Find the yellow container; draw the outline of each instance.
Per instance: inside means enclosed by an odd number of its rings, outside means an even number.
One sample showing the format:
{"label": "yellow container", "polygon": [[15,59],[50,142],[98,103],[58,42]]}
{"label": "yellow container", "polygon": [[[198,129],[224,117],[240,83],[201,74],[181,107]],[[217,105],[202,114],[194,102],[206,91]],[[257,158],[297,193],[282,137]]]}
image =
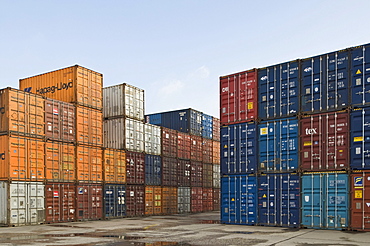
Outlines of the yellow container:
{"label": "yellow container", "polygon": [[116,183],[125,184],[126,182],[126,154],[124,150],[109,149],[105,149],[103,153],[103,161],[104,177],[104,181],[107,183]]}

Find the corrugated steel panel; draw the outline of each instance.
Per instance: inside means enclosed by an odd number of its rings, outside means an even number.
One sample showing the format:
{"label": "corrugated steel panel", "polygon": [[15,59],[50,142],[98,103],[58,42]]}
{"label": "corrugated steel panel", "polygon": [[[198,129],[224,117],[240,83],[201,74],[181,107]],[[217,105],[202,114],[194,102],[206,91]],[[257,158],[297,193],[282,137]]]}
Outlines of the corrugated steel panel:
{"label": "corrugated steel panel", "polygon": [[220,189],[218,188],[213,188],[213,210],[216,211],[220,211],[220,196],[221,192],[220,194]]}
{"label": "corrugated steel panel", "polygon": [[120,117],[127,117],[142,121],[144,120],[144,90],[138,88],[128,84],[124,83],[122,84],[116,85],[103,88],[103,118]]}
{"label": "corrugated steel panel", "polygon": [[122,218],[126,216],[126,186],[123,184],[105,184],[104,187],[104,204],[105,218]]}
{"label": "corrugated steel panel", "polygon": [[258,102],[259,118],[264,120],[269,119],[288,117],[297,115],[299,111],[299,79],[299,67],[300,65],[298,60],[270,66],[265,68],[258,69]]}
{"label": "corrugated steel panel", "polygon": [[172,157],[177,157],[178,153],[177,154],[178,139],[178,135],[176,130],[169,129],[164,127],[162,127],[162,135],[161,140],[162,154],[163,156]]}
{"label": "corrugated steel panel", "polygon": [[351,187],[351,199],[350,197],[351,205],[351,220],[350,227],[352,230],[363,231],[370,231],[370,191],[369,193],[370,185],[370,171],[365,171],[367,172],[361,171],[363,172],[355,172],[350,175],[351,183],[350,181]]}
{"label": "corrugated steel panel", "polygon": [[78,106],[76,108],[76,140],[78,144],[90,145],[97,146],[103,146],[103,125],[102,112],[98,110],[86,107]]}
{"label": "corrugated steel panel", "polygon": [[178,162],[177,169],[177,180],[178,178],[177,186],[181,187],[182,186],[186,187],[191,185],[191,164],[190,160],[187,160],[177,159],[177,164]]}
{"label": "corrugated steel panel", "polygon": [[77,164],[76,162],[77,170],[77,181],[94,182],[103,182],[103,151],[101,147],[85,146],[80,145],[76,147],[76,152]]}
{"label": "corrugated steel panel", "polygon": [[213,189],[211,188],[203,188],[203,211],[212,211],[213,209]]}
{"label": "corrugated steel panel", "polygon": [[220,165],[220,142],[218,141],[212,141],[212,162],[213,164],[217,164]]}
{"label": "corrugated steel panel", "polygon": [[202,136],[203,138],[212,139],[213,137],[213,117],[209,115],[203,113],[202,116]]}
{"label": "corrugated steel panel", "polygon": [[302,226],[306,228],[343,230],[349,227],[349,194],[348,174],[335,172],[327,173],[323,172],[321,173],[303,173],[302,177],[301,212],[301,220]]}
{"label": "corrugated steel panel", "polygon": [[258,207],[257,198],[258,197],[257,190],[257,179],[255,175],[229,175],[221,177],[221,223],[230,224],[236,224],[253,225],[257,224],[257,211]]}
{"label": "corrugated steel panel", "polygon": [[351,120],[350,125],[351,130],[350,145],[350,165],[351,169],[355,170],[359,170],[370,169],[370,157],[368,153],[370,152],[370,108],[363,108],[361,109],[357,109],[352,111],[350,117]]}
{"label": "corrugated steel panel", "polygon": [[76,148],[73,144],[69,143],[52,141],[45,142],[45,170],[46,180],[49,182],[72,182],[76,181]]}
{"label": "corrugated steel panel", "polygon": [[165,186],[177,186],[178,182],[178,176],[177,178],[178,170],[177,172],[178,163],[176,158],[164,157],[162,157],[162,185]]}
{"label": "corrugated steel panel", "polygon": [[202,182],[203,182],[202,187],[207,188],[212,188],[213,186],[213,164],[203,163],[202,174],[203,175]]}
{"label": "corrugated steel panel", "polygon": [[158,186],[145,186],[145,215],[158,215],[162,214],[162,187]]}
{"label": "corrugated steel panel", "polygon": [[302,83],[301,90],[301,109],[302,113],[321,113],[331,111],[345,109],[349,104],[349,84],[350,80],[349,67],[349,50],[342,50],[340,51],[334,52],[313,57],[308,58],[301,61],[301,72]]}
{"label": "corrugated steel panel", "polygon": [[256,124],[252,122],[244,123],[232,125],[224,126],[221,129],[221,174],[240,174],[253,173],[257,171],[257,145],[258,147],[257,141]]}
{"label": "corrugated steel panel", "polygon": [[145,187],[142,185],[127,185],[126,188],[126,196],[127,212],[127,216],[131,217],[136,216],[144,216],[145,212]]}
{"label": "corrugated steel panel", "polygon": [[178,209],[177,201],[178,203],[178,191],[177,187],[163,187],[162,190],[162,194],[163,214],[166,215],[176,214]]}
{"label": "corrugated steel panel", "polygon": [[78,184],[76,187],[76,201],[77,215],[76,213],[77,220],[99,220],[103,218],[103,197],[102,184],[97,184],[86,183],[82,184]]}
{"label": "corrugated steel panel", "polygon": [[178,187],[178,213],[182,214],[183,213],[190,213],[191,211],[190,206],[191,208],[191,188],[189,187]]}
{"label": "corrugated steel panel", "polygon": [[203,176],[203,166],[202,162],[195,161],[191,161],[191,171],[190,175],[191,179],[191,187],[202,187],[203,185],[203,180],[202,182]]}
{"label": "corrugated steel panel", "polygon": [[289,118],[287,119],[280,119],[272,121],[262,122],[259,125],[259,160],[260,164],[258,168],[260,172],[287,172],[296,171],[298,168],[298,153],[299,149],[298,142],[298,120],[294,118]]}
{"label": "corrugated steel panel", "polygon": [[191,157],[191,137],[190,135],[186,133],[178,132],[178,158],[183,159],[188,159],[188,161]]}
{"label": "corrugated steel panel", "polygon": [[300,125],[300,169],[306,171],[314,171],[345,170],[349,168],[349,116],[348,112],[334,112],[330,113],[318,114],[304,117],[299,121]]}
{"label": "corrugated steel panel", "polygon": [[214,164],[213,165],[213,188],[220,188],[220,165]]}
{"label": "corrugated steel panel", "polygon": [[202,161],[205,163],[212,163],[213,159],[213,141],[210,139],[203,138],[202,141],[202,153],[203,151],[202,157]]}
{"label": "corrugated steel panel", "polygon": [[256,68],[251,70],[245,71],[238,73],[220,77],[220,120],[222,125],[234,124],[249,121],[256,120],[258,115],[257,106],[257,72]]}
{"label": "corrugated steel panel", "polygon": [[351,104],[355,106],[370,106],[370,86],[369,79],[370,73],[369,69],[370,65],[370,44],[359,46],[351,49],[351,93]]}
{"label": "corrugated steel panel", "polygon": [[259,209],[258,216],[259,214],[258,224],[261,225],[275,226],[294,227],[300,227],[300,178],[298,174],[293,174],[285,173],[283,174],[269,174],[258,176],[258,205]]}
{"label": "corrugated steel panel", "polygon": [[151,155],[145,155],[145,184],[148,185],[156,186],[160,186],[162,182],[162,161],[161,156]]}
{"label": "corrugated steel panel", "polygon": [[163,126],[162,123],[162,113],[157,113],[155,114],[145,115],[145,123],[151,124],[159,126]]}
{"label": "corrugated steel panel", "polygon": [[213,121],[213,131],[212,135],[213,137],[212,139],[216,141],[220,141],[220,119],[216,118],[217,117],[212,117]]}
{"label": "corrugated steel panel", "polygon": [[127,184],[144,184],[145,180],[145,156],[143,153],[133,152],[126,152],[126,168],[127,176],[126,178]]}
{"label": "corrugated steel panel", "polygon": [[101,110],[102,108],[102,95],[103,75],[89,69],[77,65],[73,66],[50,72],[19,80],[19,86],[21,90],[44,96],[66,102],[75,103],[84,106]]}
{"label": "corrugated steel panel", "polygon": [[126,182],[126,152],[122,150],[112,149],[104,149],[103,154],[103,169],[104,181],[108,183],[116,183],[125,184]]}
{"label": "corrugated steel panel", "polygon": [[203,140],[202,142],[202,137],[191,135],[190,154],[190,159],[196,161],[202,161],[203,159],[203,151],[202,146]]}
{"label": "corrugated steel panel", "polygon": [[195,213],[202,212],[203,212],[203,188],[201,187],[192,187],[191,190],[191,212]]}
{"label": "corrugated steel panel", "polygon": [[161,154],[161,127],[149,124],[144,124],[144,140],[145,152],[146,154],[159,155]]}

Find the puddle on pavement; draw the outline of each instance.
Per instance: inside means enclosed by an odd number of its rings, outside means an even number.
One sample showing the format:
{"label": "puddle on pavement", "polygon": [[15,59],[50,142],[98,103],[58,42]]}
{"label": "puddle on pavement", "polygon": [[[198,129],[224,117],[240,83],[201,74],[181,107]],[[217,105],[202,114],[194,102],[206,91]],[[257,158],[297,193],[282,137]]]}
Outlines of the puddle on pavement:
{"label": "puddle on pavement", "polygon": [[220,224],[220,220],[202,220],[198,223],[203,224]]}
{"label": "puddle on pavement", "polygon": [[293,232],[300,231],[300,228],[295,228],[291,227],[293,228],[284,228],[283,230],[286,232]]}
{"label": "puddle on pavement", "polygon": [[244,234],[252,234],[255,232],[251,232],[239,231],[235,231],[231,233]]}
{"label": "puddle on pavement", "polygon": [[66,225],[54,224],[50,224],[50,226],[55,227],[59,227],[74,228],[83,228],[81,229],[86,228],[90,228],[88,227],[83,227],[75,225]]}

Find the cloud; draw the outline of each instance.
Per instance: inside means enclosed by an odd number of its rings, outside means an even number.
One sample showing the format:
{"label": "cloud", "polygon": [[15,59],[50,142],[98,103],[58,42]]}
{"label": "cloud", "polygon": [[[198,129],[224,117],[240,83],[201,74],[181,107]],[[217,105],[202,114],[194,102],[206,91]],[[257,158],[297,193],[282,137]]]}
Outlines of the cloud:
{"label": "cloud", "polygon": [[185,84],[182,81],[178,80],[168,81],[163,87],[162,86],[159,90],[160,95],[167,96],[167,95],[171,95],[180,91],[184,88]]}
{"label": "cloud", "polygon": [[196,72],[191,73],[190,77],[200,78],[201,79],[205,79],[209,77],[210,73],[209,69],[205,66],[203,66],[199,67],[199,68],[194,71]]}

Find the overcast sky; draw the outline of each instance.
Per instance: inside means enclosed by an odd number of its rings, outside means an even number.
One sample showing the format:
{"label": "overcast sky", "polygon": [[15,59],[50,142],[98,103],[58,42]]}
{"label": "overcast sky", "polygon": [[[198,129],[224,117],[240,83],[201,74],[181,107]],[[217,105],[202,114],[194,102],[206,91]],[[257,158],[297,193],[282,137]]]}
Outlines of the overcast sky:
{"label": "overcast sky", "polygon": [[19,88],[18,83],[19,79],[78,64],[104,74],[104,87],[125,82],[145,90],[146,114],[184,108],[192,108],[219,117],[219,77],[225,75],[257,67],[263,67],[299,58],[303,58],[362,44],[370,43],[370,0],[280,0],[253,1],[249,0],[151,0],[82,0],[44,1],[0,0],[0,86]]}

